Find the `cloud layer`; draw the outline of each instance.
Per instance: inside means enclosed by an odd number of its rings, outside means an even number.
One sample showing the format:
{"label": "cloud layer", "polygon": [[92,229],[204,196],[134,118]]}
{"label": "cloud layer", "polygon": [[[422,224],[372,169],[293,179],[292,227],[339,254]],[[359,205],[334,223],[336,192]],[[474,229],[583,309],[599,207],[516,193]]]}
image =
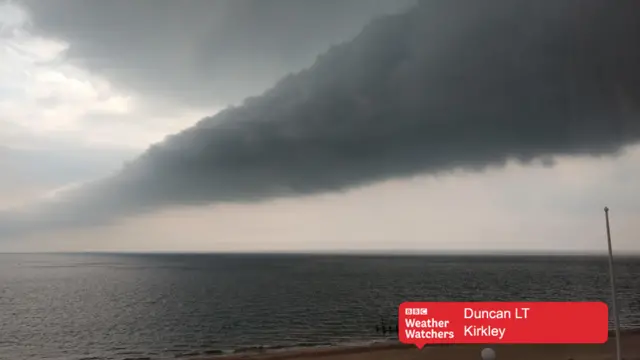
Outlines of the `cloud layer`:
{"label": "cloud layer", "polygon": [[271,0],[267,2],[252,0],[192,0],[188,5],[170,0],[131,1],[20,0],[30,9],[35,27],[66,40],[71,44],[68,56],[81,66],[109,78],[116,85],[175,106],[202,107],[208,108],[241,102],[246,96],[257,94],[265,90],[285,74],[307,67],[319,52],[324,51],[332,44],[353,38],[372,17],[405,9],[416,0]]}
{"label": "cloud layer", "polygon": [[634,1],[603,2],[598,0],[539,2],[521,0],[451,1],[424,1],[406,13],[383,17],[369,24],[354,40],[332,48],[307,69],[286,77],[261,96],[247,99],[241,106],[229,108],[149,149],[115,176],[78,188],[26,213],[0,213],[0,230],[9,235],[64,226],[89,225],[171,206],[256,200],[342,190],[385,179],[454,169],[481,170],[490,165],[500,165],[512,158],[527,161],[559,155],[610,155],[639,140],[640,60],[640,4]]}

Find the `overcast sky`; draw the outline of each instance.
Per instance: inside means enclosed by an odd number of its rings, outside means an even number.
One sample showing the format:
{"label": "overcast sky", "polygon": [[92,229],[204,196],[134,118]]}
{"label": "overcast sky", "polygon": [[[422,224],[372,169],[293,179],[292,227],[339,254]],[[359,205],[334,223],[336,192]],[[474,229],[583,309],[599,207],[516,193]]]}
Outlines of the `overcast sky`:
{"label": "overcast sky", "polygon": [[176,2],[167,0],[23,0],[0,4],[0,166],[0,251],[418,251],[521,252],[606,251],[603,206],[611,207],[615,250],[640,253],[640,194],[637,180],[640,175],[640,123],[637,112],[640,101],[639,10],[635,1],[604,2],[595,0],[544,2],[522,0],[452,1],[305,0],[233,0]]}

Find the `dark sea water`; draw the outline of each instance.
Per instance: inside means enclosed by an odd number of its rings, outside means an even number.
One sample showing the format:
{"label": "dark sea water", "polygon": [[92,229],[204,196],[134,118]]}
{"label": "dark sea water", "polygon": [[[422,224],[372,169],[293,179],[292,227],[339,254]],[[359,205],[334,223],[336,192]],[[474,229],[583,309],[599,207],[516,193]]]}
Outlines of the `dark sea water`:
{"label": "dark sea water", "polygon": [[[115,359],[138,358],[165,359],[261,346],[276,348],[365,342],[385,338],[374,331],[381,318],[393,322],[399,304],[404,301],[435,301],[610,300],[607,258],[441,257],[363,257],[288,255],[207,255],[19,254],[0,254],[0,359]],[[640,260],[620,259],[616,268],[623,327],[640,327]]]}

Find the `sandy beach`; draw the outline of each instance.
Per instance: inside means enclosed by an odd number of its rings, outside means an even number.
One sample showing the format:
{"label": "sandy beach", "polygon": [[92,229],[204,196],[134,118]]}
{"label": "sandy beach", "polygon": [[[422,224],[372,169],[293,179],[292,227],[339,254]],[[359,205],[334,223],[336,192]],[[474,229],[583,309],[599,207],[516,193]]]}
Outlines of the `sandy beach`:
{"label": "sandy beach", "polygon": [[[308,359],[319,360],[415,360],[422,359],[445,360],[480,359],[480,351],[484,348],[489,346],[496,351],[497,359],[538,360],[598,360],[615,359],[615,339],[611,333],[610,338],[606,344],[589,345],[467,345],[428,346],[420,350],[415,347],[402,344],[383,344],[366,347],[353,347],[299,350],[277,353],[231,355],[222,357],[197,357],[193,360],[212,360],[216,359],[235,360],[245,359],[256,360],[304,360]],[[622,332],[621,340],[624,360],[640,360],[640,330]]]}

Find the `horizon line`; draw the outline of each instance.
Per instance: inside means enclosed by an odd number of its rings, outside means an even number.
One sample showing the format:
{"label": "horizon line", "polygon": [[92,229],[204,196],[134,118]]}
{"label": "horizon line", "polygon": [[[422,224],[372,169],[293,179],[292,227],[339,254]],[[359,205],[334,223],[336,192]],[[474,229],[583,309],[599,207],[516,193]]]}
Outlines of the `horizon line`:
{"label": "horizon line", "polygon": [[[447,256],[470,257],[586,257],[608,257],[607,251],[576,252],[568,251],[478,251],[432,251],[390,250],[351,250],[285,251],[206,251],[188,250],[190,251],[166,250],[110,250],[106,251],[98,250],[91,250],[87,251],[0,251],[3,255],[13,254],[17,255],[42,254],[83,254],[128,255],[287,255],[324,256],[328,255],[335,256],[378,256],[401,257],[424,257]],[[614,258],[635,258],[640,257],[640,251],[636,252],[624,251],[623,255],[614,253]]]}

